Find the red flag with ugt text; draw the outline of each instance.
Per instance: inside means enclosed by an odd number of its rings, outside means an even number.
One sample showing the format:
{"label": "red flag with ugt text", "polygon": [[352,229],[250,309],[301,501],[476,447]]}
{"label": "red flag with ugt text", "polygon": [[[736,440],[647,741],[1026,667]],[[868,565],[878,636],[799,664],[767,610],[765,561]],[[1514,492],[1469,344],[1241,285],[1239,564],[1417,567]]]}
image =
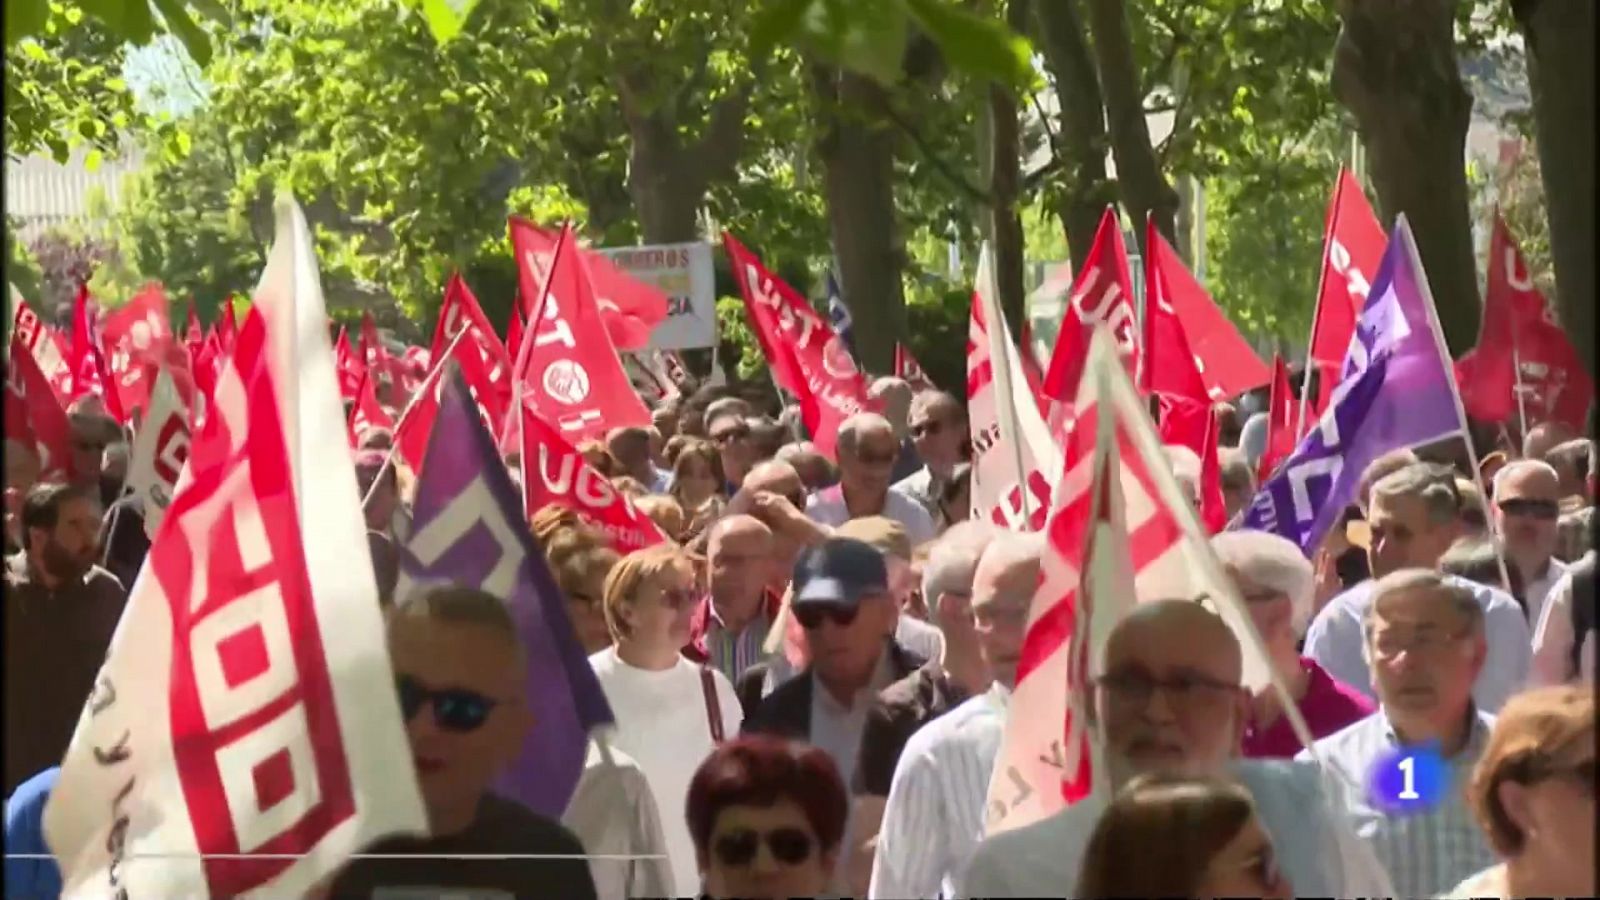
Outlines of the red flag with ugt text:
{"label": "red flag with ugt text", "polygon": [[71,428],[64,408],[32,355],[25,349],[23,334],[13,331],[8,362],[7,385],[7,401],[5,407],[5,437],[33,449],[39,458],[41,480],[59,475],[72,475]]}
{"label": "red flag with ugt text", "polygon": [[[448,282],[431,346],[423,369],[424,373],[437,369],[445,358],[452,342],[464,345],[475,352],[475,365],[463,365],[481,407],[487,406],[503,414],[511,399],[511,359],[473,294],[459,274],[455,272]],[[470,381],[478,371],[484,374],[483,384]],[[413,357],[414,365],[420,358],[420,354]],[[494,421],[497,428],[500,421],[497,417]]]}
{"label": "red flag with ugt text", "polygon": [[[1159,233],[1152,218],[1147,223],[1146,295],[1151,291],[1151,274],[1159,271],[1163,299],[1170,305],[1181,322],[1197,368],[1213,402],[1230,398],[1268,383],[1272,374],[1237,329],[1183,264],[1176,252]],[[1154,361],[1147,361],[1146,366],[1155,366]]]}
{"label": "red flag with ugt text", "polygon": [[746,314],[780,385],[799,399],[803,420],[819,452],[834,458],[837,427],[852,414],[876,408],[867,397],[867,384],[847,346],[824,317],[818,314],[797,291],[767,270],[760,260],[728,232],[723,232],[724,243],[745,303]]}
{"label": "red flag with ugt text", "polygon": [[666,539],[652,519],[637,510],[628,498],[589,465],[560,432],[525,405],[522,411],[524,444],[521,457],[522,477],[527,509],[533,511],[552,504],[572,510],[605,534],[619,553],[624,554],[660,543]]}
{"label": "red flag with ugt text", "polygon": [[26,302],[17,299],[12,331],[13,336],[21,339],[23,347],[31,353],[39,370],[50,385],[60,404],[64,405],[71,401],[72,371],[60,332],[50,324],[39,318]]}
{"label": "red flag with ugt text", "polygon": [[1307,431],[1318,418],[1338,381],[1360,315],[1387,244],[1387,238],[1359,183],[1350,171],[1341,167],[1326,218],[1324,249],[1320,285],[1310,342],[1309,357],[1320,373],[1319,395],[1312,399],[1302,429]]}
{"label": "red flag with ugt text", "polygon": [[[522,403],[531,403],[538,414],[574,442],[603,437],[611,428],[650,424],[650,414],[631,383],[605,328],[588,277],[568,226],[557,245],[542,295],[530,318],[513,371],[513,396],[520,390]],[[526,295],[540,289],[535,272],[522,262],[532,256],[528,232],[512,219],[511,236],[518,263],[520,286]],[[504,430],[509,435],[520,427],[520,417]]]}
{"label": "red flag with ugt text", "polygon": [[[601,320],[614,347],[619,351],[636,350],[646,346],[653,329],[667,317],[670,300],[665,292],[622,271],[605,255],[573,244],[575,255],[586,270]],[[510,222],[519,270],[532,275],[531,282],[525,282],[520,298],[522,306],[513,315],[514,324],[518,314],[529,320],[543,291],[561,230],[543,229],[520,217],[512,216]]]}
{"label": "red flag with ugt text", "polygon": [[1270,390],[1267,438],[1263,452],[1258,462],[1257,471],[1257,484],[1264,484],[1281,462],[1292,454],[1296,445],[1296,437],[1294,433],[1295,399],[1291,393],[1288,366],[1280,355],[1275,355],[1273,379]]}
{"label": "red flag with ugt text", "polygon": [[904,380],[912,387],[914,392],[936,389],[908,348],[897,342],[895,347],[894,368],[894,375]]}
{"label": "red flag with ugt text", "polygon": [[1139,371],[1141,351],[1127,255],[1120,225],[1114,208],[1109,205],[1103,214],[1087,257],[1076,278],[1072,281],[1061,327],[1041,386],[1050,403],[1046,419],[1053,430],[1060,429],[1070,414],[1094,327],[1103,322],[1111,329],[1121,357],[1131,377]]}

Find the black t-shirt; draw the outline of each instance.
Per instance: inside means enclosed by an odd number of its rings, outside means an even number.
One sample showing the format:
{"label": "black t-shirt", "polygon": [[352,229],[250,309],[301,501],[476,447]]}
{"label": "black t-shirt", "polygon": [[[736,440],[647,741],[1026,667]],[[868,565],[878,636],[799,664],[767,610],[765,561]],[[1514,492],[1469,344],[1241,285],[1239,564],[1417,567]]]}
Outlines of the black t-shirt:
{"label": "black t-shirt", "polygon": [[[328,895],[333,898],[371,898],[375,900],[415,900],[444,896],[477,900],[529,897],[569,898],[573,900],[595,900],[596,891],[580,840],[561,824],[543,817],[510,800],[491,794],[485,796],[473,825],[458,834],[429,838],[402,836],[383,839],[363,851],[370,854],[402,854],[417,857],[409,859],[356,858],[337,876]],[[570,858],[461,859],[439,858],[454,855],[492,855],[516,856],[559,854]]]}

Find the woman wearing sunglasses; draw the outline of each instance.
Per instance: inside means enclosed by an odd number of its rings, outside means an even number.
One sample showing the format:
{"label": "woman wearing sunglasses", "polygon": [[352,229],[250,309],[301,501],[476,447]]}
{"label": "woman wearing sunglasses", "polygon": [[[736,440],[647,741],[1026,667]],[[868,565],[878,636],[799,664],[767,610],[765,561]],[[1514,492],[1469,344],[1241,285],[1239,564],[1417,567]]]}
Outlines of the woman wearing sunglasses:
{"label": "woman wearing sunglasses", "polygon": [[1080,897],[1293,897],[1293,891],[1276,867],[1273,847],[1258,819],[1248,790],[1221,778],[1150,774],[1135,778],[1120,791],[1102,815],[1088,843],[1074,895]]}
{"label": "woman wearing sunglasses", "polygon": [[835,764],[823,749],[770,736],[751,736],[721,746],[699,766],[690,785],[686,806],[688,831],[692,834],[703,894],[712,898],[770,898],[815,897],[827,893],[845,825],[849,801]]}
{"label": "woman wearing sunglasses", "polygon": [[743,715],[731,682],[719,671],[695,665],[680,654],[689,641],[690,623],[698,596],[692,562],[676,545],[664,544],[627,554],[610,572],[604,585],[602,608],[614,645],[589,657],[617,721],[614,745],[639,763],[662,814],[662,828],[678,897],[698,891],[694,845],[678,810],[682,809],[695,769],[725,736],[737,734]]}

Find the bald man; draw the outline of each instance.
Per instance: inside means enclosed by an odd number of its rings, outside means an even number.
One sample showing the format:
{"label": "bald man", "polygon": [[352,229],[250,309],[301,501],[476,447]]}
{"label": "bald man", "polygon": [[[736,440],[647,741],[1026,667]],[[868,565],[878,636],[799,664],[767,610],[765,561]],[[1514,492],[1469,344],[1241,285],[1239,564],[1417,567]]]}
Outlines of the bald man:
{"label": "bald man", "polygon": [[728,511],[733,514],[745,513],[755,517],[768,526],[773,535],[768,586],[771,591],[781,595],[789,583],[795,562],[803,548],[820,543],[830,537],[831,529],[808,518],[804,512],[808,496],[800,475],[791,463],[770,459],[753,467],[740,490],[729,504]]}
{"label": "bald man", "polygon": [[1526,609],[1530,626],[1537,624],[1546,599],[1552,587],[1566,571],[1566,565],[1554,557],[1558,542],[1561,488],[1559,475],[1549,463],[1532,459],[1511,461],[1496,473],[1493,482],[1494,513],[1497,529],[1502,538],[1507,563],[1515,566],[1521,576]]}
{"label": "bald man", "polygon": [[870,399],[880,403],[883,414],[889,422],[900,445],[900,451],[891,474],[891,482],[898,482],[916,472],[923,464],[909,430],[909,414],[914,398],[913,390],[906,380],[892,376],[884,376],[875,380],[869,388],[868,395]]}
{"label": "bald man", "polygon": [[1528,431],[1523,442],[1523,459],[1542,460],[1549,451],[1558,445],[1575,437],[1571,429],[1563,423],[1554,421],[1538,424]]}
{"label": "bald man", "polygon": [[767,589],[774,541],[770,527],[751,515],[737,514],[724,517],[710,527],[707,544],[707,591],[690,620],[690,641],[683,650],[686,658],[713,666],[735,683],[745,670],[765,657],[763,646],[768,630],[776,616],[781,598]]}
{"label": "bald man", "polygon": [[817,493],[812,497],[806,510],[808,517],[824,525],[837,526],[852,518],[880,515],[896,520],[905,528],[915,547],[933,539],[938,534],[932,516],[920,502],[891,486],[893,469],[900,450],[890,421],[875,413],[858,413],[847,418],[839,426],[836,443],[840,473],[840,485]]}
{"label": "bald man", "polygon": [[908,429],[923,465],[917,471],[895,483],[894,487],[919,501],[934,516],[939,514],[938,499],[941,486],[948,481],[957,465],[965,460],[968,435],[968,424],[964,408],[952,395],[938,391],[922,391],[911,400]]}
{"label": "bald man", "polygon": [[1036,823],[996,834],[977,847],[958,897],[1026,897],[1068,894],[1076,884],[1087,841],[1107,803],[1109,794],[1137,775],[1153,771],[1231,777],[1252,792],[1263,829],[1270,833],[1278,865],[1297,895],[1391,896],[1382,868],[1343,822],[1338,801],[1322,791],[1322,776],[1313,764],[1276,760],[1237,760],[1249,699],[1242,685],[1242,653],[1234,635],[1221,618],[1191,601],[1166,600],[1141,603],[1118,623],[1109,636],[1091,711],[1103,734],[1110,792],[1103,786],[1082,801]]}

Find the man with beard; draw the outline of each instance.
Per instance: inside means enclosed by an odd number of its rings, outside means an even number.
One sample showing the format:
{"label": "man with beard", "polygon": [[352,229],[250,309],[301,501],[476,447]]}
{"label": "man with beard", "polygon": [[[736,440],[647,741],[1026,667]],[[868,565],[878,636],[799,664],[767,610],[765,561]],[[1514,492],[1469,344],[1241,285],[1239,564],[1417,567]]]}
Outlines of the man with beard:
{"label": "man with beard", "polygon": [[110,573],[96,566],[101,509],[95,485],[46,483],[32,488],[22,506],[23,549],[7,559],[5,611],[5,790],[7,794],[31,776],[60,762],[102,663],[127,597],[122,584]]}

